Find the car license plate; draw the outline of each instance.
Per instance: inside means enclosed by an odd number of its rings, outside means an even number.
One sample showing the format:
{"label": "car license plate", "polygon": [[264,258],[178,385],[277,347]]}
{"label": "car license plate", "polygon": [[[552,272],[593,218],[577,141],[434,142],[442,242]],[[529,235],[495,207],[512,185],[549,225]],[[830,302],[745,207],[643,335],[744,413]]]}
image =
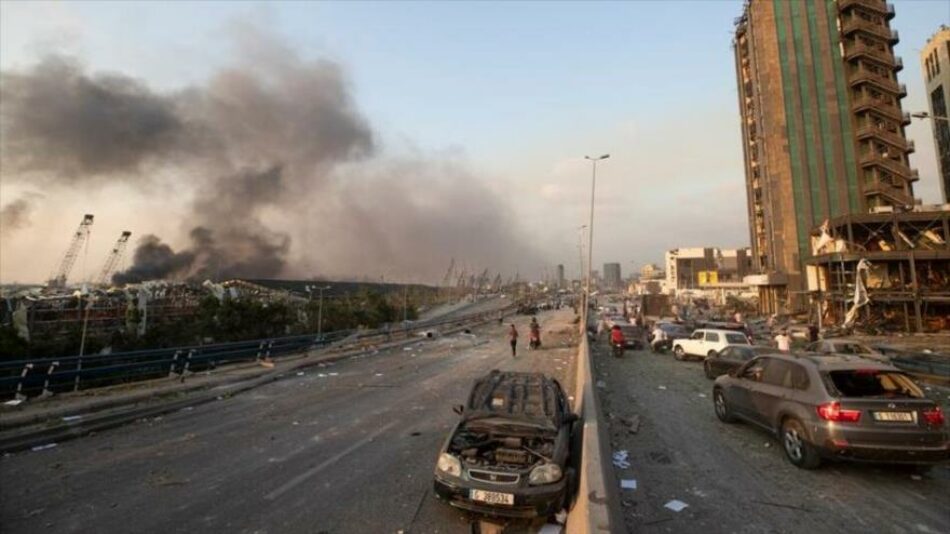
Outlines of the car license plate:
{"label": "car license plate", "polygon": [[514,505],[514,495],[512,494],[481,490],[476,489],[472,489],[470,496],[472,500],[483,502],[490,504],[495,504]]}
{"label": "car license plate", "polygon": [[913,414],[909,412],[873,412],[874,419],[878,421],[893,422],[913,422]]}

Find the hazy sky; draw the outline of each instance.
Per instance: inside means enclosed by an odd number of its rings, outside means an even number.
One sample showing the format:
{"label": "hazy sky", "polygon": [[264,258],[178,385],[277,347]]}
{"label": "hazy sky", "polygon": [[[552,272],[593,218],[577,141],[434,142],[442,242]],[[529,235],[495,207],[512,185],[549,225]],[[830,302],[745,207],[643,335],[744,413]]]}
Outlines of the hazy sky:
{"label": "hazy sky", "polygon": [[[28,69],[49,52],[75,56],[92,72],[117,72],[139,79],[157,91],[172,92],[205,83],[214,72],[235,62],[234,29],[251,25],[268,31],[306,59],[326,58],[340,63],[357,108],[371,125],[382,152],[393,158],[433,158],[450,163],[501,196],[514,232],[529,234],[547,264],[565,263],[570,274],[578,269],[578,226],[586,223],[591,172],[582,155],[610,152],[612,158],[599,167],[594,262],[621,261],[625,273],[649,261],[660,261],[664,250],[680,246],[746,246],[748,241],[738,110],[731,43],[733,19],[741,13],[742,1],[731,0],[604,3],[532,2],[417,2],[259,3],[0,2],[0,69]],[[120,184],[47,188],[0,182],[0,204],[7,206],[26,196],[33,200],[28,225],[0,235],[0,281],[42,281],[62,255],[72,230],[86,211],[97,216],[85,272],[96,270],[120,230],[129,229],[138,237],[152,232],[177,246],[186,240],[185,210],[178,191],[163,184],[135,188]],[[918,51],[940,23],[950,23],[950,1],[894,0],[897,17],[891,22],[902,38],[896,49],[906,64],[898,79],[909,87],[904,110],[926,110]],[[930,124],[916,122],[907,129],[917,148],[910,161],[922,175],[915,192],[927,203],[937,202],[939,193]],[[420,273],[395,264],[366,267],[367,275],[417,279]],[[320,244],[295,240],[290,259],[306,263]],[[472,207],[457,197],[459,214]],[[289,269],[291,275],[306,276],[305,269]],[[425,177],[411,187],[425,189]],[[536,266],[510,263],[527,271]]]}

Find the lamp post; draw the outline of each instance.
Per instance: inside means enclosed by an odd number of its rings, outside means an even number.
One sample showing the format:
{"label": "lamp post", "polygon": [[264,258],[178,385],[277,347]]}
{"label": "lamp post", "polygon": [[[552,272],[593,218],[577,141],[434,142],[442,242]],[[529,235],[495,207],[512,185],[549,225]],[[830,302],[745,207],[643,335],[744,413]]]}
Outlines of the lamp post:
{"label": "lamp post", "polygon": [[584,308],[583,319],[585,330],[587,326],[589,305],[588,302],[591,289],[592,267],[592,260],[594,220],[594,207],[595,195],[597,162],[609,158],[609,154],[604,154],[598,157],[585,156],[585,159],[591,161],[592,165],[591,197],[590,214],[588,228],[589,232],[588,243],[588,259],[585,288],[585,293],[583,301]]}
{"label": "lamp post", "polygon": [[316,290],[319,291],[318,318],[318,339],[322,339],[322,320],[323,298],[323,292],[326,290],[331,288],[331,286],[316,287],[308,285],[306,288],[310,301],[312,301],[312,291]]}

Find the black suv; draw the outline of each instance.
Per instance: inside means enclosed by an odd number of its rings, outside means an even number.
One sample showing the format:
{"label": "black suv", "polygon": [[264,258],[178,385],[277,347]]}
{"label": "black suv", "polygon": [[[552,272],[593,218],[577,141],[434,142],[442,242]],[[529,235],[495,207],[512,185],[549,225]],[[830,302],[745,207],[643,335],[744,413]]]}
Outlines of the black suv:
{"label": "black suv", "polygon": [[816,468],[823,458],[862,461],[916,464],[924,468],[950,458],[950,443],[943,413],[935,402],[927,398],[910,377],[891,365],[854,356],[836,355],[801,356],[786,354],[773,354],[753,359],[729,374],[716,379],[713,390],[715,412],[719,419],[727,423],[740,419],[763,428],[778,436],[789,461],[800,468]]}
{"label": "black suv", "polygon": [[563,390],[557,381],[539,373],[502,372],[495,370],[475,382],[466,406],[455,407],[461,418],[440,450],[434,474],[434,489],[437,497],[453,506],[470,511],[498,516],[527,518],[551,516],[567,505],[569,489],[573,486],[574,470],[568,467],[571,431],[576,415],[571,412]]}

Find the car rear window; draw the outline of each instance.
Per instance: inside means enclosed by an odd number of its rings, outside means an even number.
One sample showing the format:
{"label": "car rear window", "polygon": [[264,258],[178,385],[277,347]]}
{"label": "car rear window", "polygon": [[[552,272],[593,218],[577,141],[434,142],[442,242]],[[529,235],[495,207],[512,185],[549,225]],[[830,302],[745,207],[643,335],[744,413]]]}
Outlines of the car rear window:
{"label": "car rear window", "polygon": [[832,371],[828,373],[836,389],[845,397],[891,397],[923,398],[924,394],[916,384],[905,374],[893,371],[870,369],[872,370],[846,370]]}
{"label": "car rear window", "polygon": [[748,340],[744,335],[740,334],[726,334],[725,336],[728,343],[733,344],[748,344]]}

